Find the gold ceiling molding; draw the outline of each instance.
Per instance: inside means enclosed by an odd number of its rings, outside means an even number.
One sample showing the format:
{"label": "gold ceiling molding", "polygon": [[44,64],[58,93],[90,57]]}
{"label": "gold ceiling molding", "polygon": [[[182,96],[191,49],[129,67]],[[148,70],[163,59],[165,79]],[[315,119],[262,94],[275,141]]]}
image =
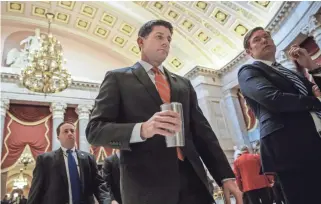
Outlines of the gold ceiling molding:
{"label": "gold ceiling molding", "polygon": [[124,38],[116,35],[113,39],[113,43],[114,43],[119,46],[122,47],[124,47],[127,42],[128,41]]}
{"label": "gold ceiling molding", "polygon": [[32,15],[41,17],[45,18],[45,14],[47,13],[47,9],[45,8],[43,8],[33,5],[32,10]]}
{"label": "gold ceiling molding", "polygon": [[69,10],[73,10],[75,5],[75,1],[59,1],[58,4],[58,6]]}
{"label": "gold ceiling molding", "polygon": [[134,45],[130,48],[130,51],[136,55],[137,56],[141,55],[140,54],[140,50],[138,46]]}
{"label": "gold ceiling molding", "polygon": [[88,30],[90,26],[90,22],[80,18],[77,18],[76,25],[77,28],[84,30]]}
{"label": "gold ceiling molding", "polygon": [[80,13],[88,17],[93,19],[96,13],[97,9],[84,3],[83,3],[81,8]]}
{"label": "gold ceiling molding", "polygon": [[215,77],[213,78],[218,77],[222,76],[221,75],[217,70],[215,70],[208,68],[200,66],[195,66],[194,68],[184,75],[184,77],[185,77],[191,80],[197,76],[206,76]]}
{"label": "gold ceiling molding", "polygon": [[211,17],[215,19],[218,22],[223,25],[229,20],[230,16],[231,15],[227,13],[229,12],[223,11],[223,10],[219,8],[215,8],[212,14],[211,13]]}
{"label": "gold ceiling molding", "polygon": [[194,7],[203,12],[206,12],[209,6],[207,2],[203,1],[198,1],[194,3]]}
{"label": "gold ceiling molding", "polygon": [[24,10],[25,4],[21,2],[8,2],[7,7],[7,11],[12,12],[24,13]]}
{"label": "gold ceiling molding", "polygon": [[170,60],[170,64],[175,71],[177,71],[181,69],[183,65],[183,63],[178,58],[174,57],[174,58]]}
{"label": "gold ceiling molding", "polygon": [[104,12],[100,20],[101,22],[110,26],[113,27],[117,19],[116,17],[108,13]]}
{"label": "gold ceiling molding", "polygon": [[55,20],[59,22],[61,22],[67,24],[69,23],[70,15],[68,14],[63,13],[59,12],[58,11],[55,15]]}
{"label": "gold ceiling molding", "polygon": [[94,34],[100,37],[105,39],[105,37],[106,39],[110,31],[99,26],[98,25],[94,31]]}
{"label": "gold ceiling molding", "polygon": [[269,8],[271,4],[270,3],[272,2],[268,1],[250,1],[249,3],[255,6],[256,7],[257,7],[261,9],[267,9]]}
{"label": "gold ceiling molding", "polygon": [[135,30],[136,29],[132,26],[126,23],[122,23],[122,25],[120,27],[120,31],[125,34],[129,36],[131,36]]}

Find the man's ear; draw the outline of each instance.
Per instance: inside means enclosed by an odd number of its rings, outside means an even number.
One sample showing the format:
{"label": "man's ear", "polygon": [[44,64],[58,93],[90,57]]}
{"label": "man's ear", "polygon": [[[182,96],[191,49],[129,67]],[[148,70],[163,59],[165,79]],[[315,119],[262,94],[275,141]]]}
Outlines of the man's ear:
{"label": "man's ear", "polygon": [[247,54],[251,56],[252,57],[253,57],[252,54],[251,49],[249,48],[245,50]]}
{"label": "man's ear", "polygon": [[137,39],[137,43],[139,47],[140,51],[141,51],[143,45],[143,41],[142,37],[138,37]]}

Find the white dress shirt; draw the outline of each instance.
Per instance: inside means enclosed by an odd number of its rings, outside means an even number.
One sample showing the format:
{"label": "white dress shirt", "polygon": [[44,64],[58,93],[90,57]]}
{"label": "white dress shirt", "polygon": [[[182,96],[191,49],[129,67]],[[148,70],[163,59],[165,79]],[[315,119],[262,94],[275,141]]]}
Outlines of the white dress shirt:
{"label": "white dress shirt", "polygon": [[[72,194],[70,178],[69,171],[68,160],[68,156],[67,149],[63,147],[60,148],[62,149],[65,163],[67,177],[68,183],[69,199],[69,204],[73,204],[72,199]],[[80,174],[77,155],[75,151],[75,147],[74,147],[70,150],[72,150],[72,156],[74,157],[77,167],[79,176]]]}
{"label": "white dress shirt", "polygon": [[[315,124],[317,132],[320,132],[321,130],[321,119],[317,116],[315,112],[310,112],[311,115]],[[258,61],[262,62],[271,67],[277,70],[277,67],[272,66],[272,64],[273,62],[268,61],[264,60],[260,60],[256,59],[256,61]],[[321,98],[318,97],[318,98],[320,101],[321,103]]]}
{"label": "white dress shirt", "polygon": [[[133,129],[130,140],[130,143],[144,142],[146,140],[142,139],[142,138],[140,134],[141,130],[142,123],[136,123]],[[139,62],[145,70],[148,75],[155,86],[155,75],[153,71],[152,70],[153,66],[150,64],[142,60]],[[158,67],[164,78],[165,80],[166,78],[166,77],[164,73],[164,69],[162,65],[158,66]]]}

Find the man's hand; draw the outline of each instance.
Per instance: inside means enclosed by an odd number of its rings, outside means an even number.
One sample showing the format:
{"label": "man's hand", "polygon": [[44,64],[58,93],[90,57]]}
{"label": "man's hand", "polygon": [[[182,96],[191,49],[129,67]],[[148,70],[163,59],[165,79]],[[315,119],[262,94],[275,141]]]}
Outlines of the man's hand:
{"label": "man's hand", "polygon": [[319,67],[312,59],[309,55],[306,49],[300,48],[299,46],[295,44],[296,45],[292,45],[288,53],[292,61],[296,61],[298,64],[304,68],[307,68],[308,70],[312,70]]}
{"label": "man's hand", "polygon": [[120,204],[115,200],[114,200],[110,203],[113,204]]}
{"label": "man's hand", "polygon": [[316,85],[315,84],[312,88],[312,91],[315,97],[321,97],[321,93],[319,87]]}
{"label": "man's hand", "polygon": [[173,132],[177,132],[181,131],[181,121],[180,116],[178,113],[171,111],[161,111],[163,112],[158,112],[153,115],[150,119],[142,124],[141,129],[141,136],[145,139],[150,138],[157,134],[165,136],[173,136]]}
{"label": "man's hand", "polygon": [[237,204],[243,204],[242,195],[242,193],[237,186],[234,180],[228,180],[224,182],[223,183],[223,189],[224,195],[228,195],[231,194],[235,197],[236,203]]}

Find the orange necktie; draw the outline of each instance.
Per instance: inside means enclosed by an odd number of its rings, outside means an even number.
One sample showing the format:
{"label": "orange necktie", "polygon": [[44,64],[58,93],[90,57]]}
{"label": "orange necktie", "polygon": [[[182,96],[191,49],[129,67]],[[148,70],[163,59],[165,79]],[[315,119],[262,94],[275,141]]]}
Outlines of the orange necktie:
{"label": "orange necktie", "polygon": [[[159,69],[154,67],[152,70],[154,72],[155,76],[155,84],[161,98],[164,104],[165,103],[170,103],[170,87],[167,81],[163,76]],[[177,148],[176,147],[177,151],[178,160],[179,158],[182,162],[184,159],[184,157],[182,152],[180,148],[178,146]]]}

